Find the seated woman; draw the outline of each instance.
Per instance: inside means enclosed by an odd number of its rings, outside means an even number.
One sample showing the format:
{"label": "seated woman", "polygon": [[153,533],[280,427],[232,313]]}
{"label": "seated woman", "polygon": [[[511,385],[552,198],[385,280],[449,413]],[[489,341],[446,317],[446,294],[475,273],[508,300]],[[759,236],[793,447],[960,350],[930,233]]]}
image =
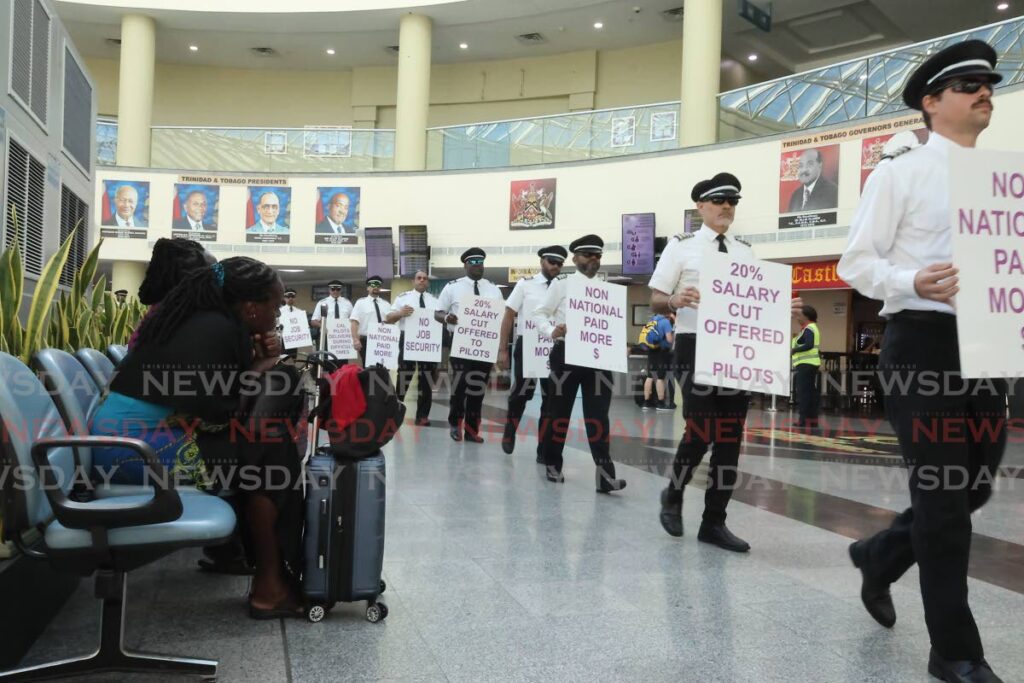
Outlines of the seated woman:
{"label": "seated woman", "polygon": [[[214,482],[240,490],[256,566],[249,611],[254,618],[301,616],[301,607],[285,582],[283,565],[297,555],[301,517],[300,457],[293,439],[267,438],[249,427],[270,412],[280,412],[280,398],[270,400],[278,405],[268,410],[264,394],[273,394],[287,401],[286,412],[295,417],[301,404],[296,371],[289,367],[276,368],[282,348],[275,329],[284,289],[275,269],[251,258],[234,257],[187,274],[140,325],[135,343],[119,367],[106,398],[93,419],[91,433],[134,436],[150,443],[167,469],[201,483]],[[105,469],[114,482],[144,483],[147,469],[135,456],[120,449],[94,449],[94,466]],[[292,392],[280,392],[282,382],[293,388]],[[264,390],[268,382],[275,384],[275,392]]]}

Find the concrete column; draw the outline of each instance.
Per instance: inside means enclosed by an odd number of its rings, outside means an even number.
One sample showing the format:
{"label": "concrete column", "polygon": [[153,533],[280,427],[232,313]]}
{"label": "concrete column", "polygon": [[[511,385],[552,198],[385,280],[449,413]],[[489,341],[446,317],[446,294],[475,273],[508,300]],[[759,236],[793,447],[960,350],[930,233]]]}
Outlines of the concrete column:
{"label": "concrete column", "polygon": [[155,22],[148,16],[129,14],[122,17],[119,75],[117,164],[121,166],[149,167],[151,160],[151,135],[155,61]]}
{"label": "concrete column", "polygon": [[431,59],[432,21],[429,17],[415,14],[404,14],[400,22],[399,56],[397,90],[395,155],[395,170],[424,170],[426,166],[426,131],[429,107]]}
{"label": "concrete column", "polygon": [[720,80],[721,44],[723,0],[686,0],[683,24],[681,97],[680,136],[680,146],[686,147],[716,142],[718,112],[716,96],[719,92]]}
{"label": "concrete column", "polygon": [[145,276],[148,264],[144,262],[126,261],[113,261],[112,267],[111,291],[122,289],[128,290],[127,299],[138,299],[138,290]]}

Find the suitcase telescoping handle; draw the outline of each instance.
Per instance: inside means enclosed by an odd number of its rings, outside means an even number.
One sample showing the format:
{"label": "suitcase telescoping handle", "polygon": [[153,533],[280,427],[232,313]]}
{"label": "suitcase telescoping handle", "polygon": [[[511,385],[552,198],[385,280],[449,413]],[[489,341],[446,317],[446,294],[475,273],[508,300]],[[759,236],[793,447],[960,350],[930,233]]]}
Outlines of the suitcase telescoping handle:
{"label": "suitcase telescoping handle", "polygon": [[[318,445],[320,427],[319,404],[320,382],[323,375],[323,363],[317,363],[315,373],[317,390],[314,394],[314,417],[312,426],[313,430],[309,455],[316,453]],[[320,305],[321,322],[317,344],[317,351],[321,353],[326,353],[328,333],[327,328],[328,312],[328,308],[326,304]]]}

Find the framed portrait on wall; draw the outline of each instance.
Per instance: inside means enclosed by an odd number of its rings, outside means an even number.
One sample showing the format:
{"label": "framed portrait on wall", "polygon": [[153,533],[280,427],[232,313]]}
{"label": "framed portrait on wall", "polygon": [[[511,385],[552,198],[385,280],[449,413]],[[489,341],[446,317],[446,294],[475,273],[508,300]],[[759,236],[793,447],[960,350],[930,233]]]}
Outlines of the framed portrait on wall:
{"label": "framed portrait on wall", "polygon": [[217,232],[219,208],[219,185],[209,184],[176,183],[174,187],[171,221],[172,227],[172,237],[191,239],[202,242],[213,242],[217,240]]}
{"label": "framed portrait on wall", "polygon": [[626,117],[617,117],[611,119],[611,147],[629,147],[635,145],[635,135],[636,119],[632,116]]}
{"label": "framed portrait on wall", "polygon": [[102,237],[125,239],[146,239],[149,219],[150,185],[149,181],[123,180],[104,180],[100,216],[102,225],[100,233]]}
{"label": "framed portrait on wall", "polygon": [[654,142],[671,141],[676,139],[677,131],[677,113],[673,111],[666,112],[656,112],[651,114],[650,125],[650,141]]}

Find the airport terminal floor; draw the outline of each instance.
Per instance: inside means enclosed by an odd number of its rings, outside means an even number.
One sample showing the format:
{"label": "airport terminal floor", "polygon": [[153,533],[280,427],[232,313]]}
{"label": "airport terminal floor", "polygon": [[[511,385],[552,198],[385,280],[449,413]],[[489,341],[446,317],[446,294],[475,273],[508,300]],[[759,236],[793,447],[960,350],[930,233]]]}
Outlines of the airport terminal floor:
{"label": "airport terminal floor", "polygon": [[[384,573],[390,617],[375,625],[364,620],[362,606],[340,604],[319,624],[297,620],[253,621],[246,614],[247,579],[197,573],[197,552],[180,552],[130,575],[126,640],[130,648],[156,652],[183,652],[221,660],[219,681],[653,681],[736,682],[809,681],[887,683],[930,680],[925,670],[929,646],[915,568],[892,587],[898,621],[891,631],[876,624],[859,603],[860,576],[846,556],[850,541],[882,528],[908,503],[905,475],[890,428],[879,418],[827,415],[817,435],[795,434],[790,412],[750,409],[739,484],[729,508],[729,527],[753,545],[750,554],[736,554],[696,541],[703,501],[698,475],[684,496],[685,537],[668,537],[658,522],[658,499],[683,425],[682,414],[639,410],[630,398],[612,403],[612,454],[629,486],[613,496],[594,493],[594,466],[581,431],[580,401],[565,455],[565,484],[548,483],[534,457],[535,436],[521,436],[513,456],[500,449],[505,393],[493,392],[485,399],[484,444],[452,442],[446,425],[447,399],[437,395],[428,428],[407,424],[386,450],[388,498]],[[1011,437],[993,499],[974,518],[969,594],[991,665],[1007,681],[1024,681],[1024,650],[1020,646],[1024,603],[1024,445]],[[88,652],[96,642],[99,620],[90,580],[84,582],[30,653],[25,664]],[[539,395],[526,410],[536,420]]]}

